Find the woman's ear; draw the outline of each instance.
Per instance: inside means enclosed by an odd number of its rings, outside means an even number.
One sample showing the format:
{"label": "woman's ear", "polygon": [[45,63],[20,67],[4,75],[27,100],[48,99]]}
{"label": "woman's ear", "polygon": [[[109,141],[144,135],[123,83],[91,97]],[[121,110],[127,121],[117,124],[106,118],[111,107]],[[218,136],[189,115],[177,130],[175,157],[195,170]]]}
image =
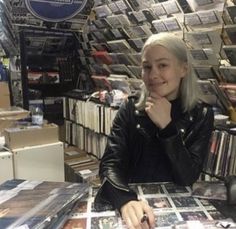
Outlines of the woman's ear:
{"label": "woman's ear", "polygon": [[182,63],[182,67],[181,65],[182,69],[181,73],[182,71],[181,78],[184,78],[187,74],[189,70],[189,66],[188,63]]}

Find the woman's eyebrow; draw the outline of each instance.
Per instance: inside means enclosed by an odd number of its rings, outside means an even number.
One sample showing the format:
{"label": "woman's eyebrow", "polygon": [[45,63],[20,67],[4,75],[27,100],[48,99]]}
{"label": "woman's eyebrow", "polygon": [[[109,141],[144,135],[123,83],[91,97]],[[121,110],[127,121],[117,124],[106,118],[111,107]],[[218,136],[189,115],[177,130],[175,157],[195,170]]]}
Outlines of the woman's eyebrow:
{"label": "woman's eyebrow", "polygon": [[[166,61],[170,61],[170,59],[168,58],[163,57],[165,58],[159,58],[154,60],[155,62],[159,62],[165,60]],[[142,63],[149,63],[149,61],[147,60],[143,60]]]}

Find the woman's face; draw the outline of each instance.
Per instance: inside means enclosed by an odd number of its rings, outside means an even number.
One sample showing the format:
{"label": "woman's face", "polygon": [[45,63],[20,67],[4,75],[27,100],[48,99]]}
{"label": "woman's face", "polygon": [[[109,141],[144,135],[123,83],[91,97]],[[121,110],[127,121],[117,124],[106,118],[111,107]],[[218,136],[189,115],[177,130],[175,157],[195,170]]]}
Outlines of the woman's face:
{"label": "woman's face", "polygon": [[171,53],[164,47],[159,45],[155,46],[148,46],[144,49],[142,57],[142,78],[149,92],[151,97],[165,97],[169,100],[176,99],[178,95],[180,83],[182,78],[186,76],[187,70],[187,63],[182,63]]}

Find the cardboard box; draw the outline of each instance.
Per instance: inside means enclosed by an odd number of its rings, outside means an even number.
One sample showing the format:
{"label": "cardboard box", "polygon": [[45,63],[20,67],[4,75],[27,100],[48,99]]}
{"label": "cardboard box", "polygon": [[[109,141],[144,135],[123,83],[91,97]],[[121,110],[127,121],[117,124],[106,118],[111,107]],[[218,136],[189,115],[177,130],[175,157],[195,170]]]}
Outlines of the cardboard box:
{"label": "cardboard box", "polygon": [[7,82],[0,82],[0,108],[7,108],[11,106],[10,103],[10,98],[9,87]]}
{"label": "cardboard box", "polygon": [[64,168],[64,148],[62,142],[54,142],[54,143],[39,145],[29,147],[21,148],[16,149],[12,150],[13,156],[13,160],[15,176],[13,177],[16,179],[37,180],[42,181],[50,181],[63,182],[65,181]]}
{"label": "cardboard box", "polygon": [[7,151],[0,151],[0,166],[1,170],[0,177],[0,183],[5,182],[7,180],[13,179],[14,178],[13,167],[13,157],[12,153],[11,153]]}
{"label": "cardboard box", "polygon": [[4,130],[5,141],[7,146],[12,149],[20,148],[30,146],[45,144],[51,143],[58,142],[58,126],[54,124],[46,124],[42,126],[32,126],[8,128]]}
{"label": "cardboard box", "polygon": [[4,129],[9,127],[13,125],[14,122],[20,119],[26,118],[29,114],[29,111],[23,109],[19,107],[13,106],[9,108],[0,108],[0,136],[1,134],[1,133]]}

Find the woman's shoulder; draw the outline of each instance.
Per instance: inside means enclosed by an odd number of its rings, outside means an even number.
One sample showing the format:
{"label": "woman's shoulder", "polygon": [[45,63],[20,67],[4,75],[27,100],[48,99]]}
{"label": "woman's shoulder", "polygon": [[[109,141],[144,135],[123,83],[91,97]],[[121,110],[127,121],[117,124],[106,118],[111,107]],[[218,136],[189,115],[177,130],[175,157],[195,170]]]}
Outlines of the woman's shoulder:
{"label": "woman's shoulder", "polygon": [[192,114],[195,114],[195,117],[197,114],[198,118],[200,116],[209,116],[213,117],[214,115],[213,109],[212,105],[203,101],[198,101],[194,107],[191,111]]}
{"label": "woman's shoulder", "polygon": [[137,100],[136,96],[132,95],[129,95],[122,103],[119,108],[120,111],[125,111],[123,110],[129,111],[133,111],[135,109],[135,105],[137,101]]}
{"label": "woman's shoulder", "polygon": [[138,100],[138,96],[136,94],[132,95],[133,94],[129,95],[125,101],[123,102],[123,106],[124,106],[127,107],[125,106],[131,107],[135,107],[135,103],[136,104]]}
{"label": "woman's shoulder", "polygon": [[200,108],[205,109],[203,108],[208,109],[212,109],[212,105],[204,101],[199,100],[198,102],[197,100],[196,107],[198,108]]}

